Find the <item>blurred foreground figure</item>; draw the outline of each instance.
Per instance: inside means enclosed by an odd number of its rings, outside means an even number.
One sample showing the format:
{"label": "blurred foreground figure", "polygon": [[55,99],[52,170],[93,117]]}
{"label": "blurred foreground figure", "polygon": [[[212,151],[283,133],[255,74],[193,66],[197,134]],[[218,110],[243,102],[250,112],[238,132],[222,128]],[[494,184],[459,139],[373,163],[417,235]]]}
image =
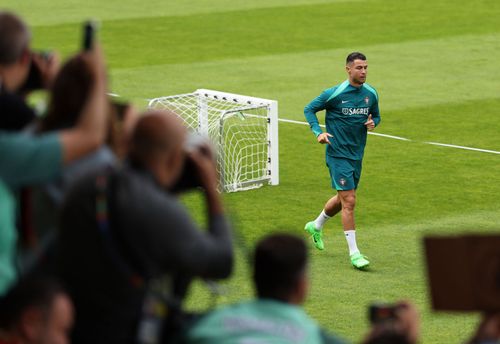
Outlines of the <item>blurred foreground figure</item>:
{"label": "blurred foreground figure", "polygon": [[[69,193],[62,210],[58,260],[61,274],[75,303],[77,314],[75,327],[72,338],[74,343],[109,343],[170,342],[183,324],[181,304],[193,277],[212,278],[224,278],[229,276],[232,268],[233,254],[229,225],[226,221],[217,187],[217,176],[213,159],[208,147],[200,147],[187,151],[186,146],[187,131],[177,116],[170,112],[149,112],[140,117],[132,134],[128,159],[124,166],[95,174],[79,181]],[[191,185],[203,188],[208,214],[208,230],[202,232],[172,192],[186,176],[193,178]]]}
{"label": "blurred foreground figure", "polygon": [[[38,61],[41,57],[30,52],[30,34],[21,19],[10,13],[0,12],[0,295],[4,294],[16,280],[19,274],[15,262],[18,257],[18,230],[16,222],[19,211],[17,199],[21,188],[53,180],[59,176],[64,166],[95,150],[101,145],[105,138],[107,101],[106,94],[106,80],[104,70],[104,60],[98,44],[81,55],[90,70],[91,91],[85,100],[79,120],[73,128],[45,134],[36,137],[18,132],[19,126],[25,124],[25,117],[17,122],[26,107],[23,95],[49,80],[45,75],[52,75],[53,63]],[[39,80],[34,83],[29,80],[33,66],[38,66]],[[16,125],[11,126],[10,119],[15,121]],[[9,107],[14,102],[20,106]],[[9,106],[4,107],[6,99]]]}
{"label": "blurred foreground figure", "polygon": [[64,344],[69,343],[69,334],[73,321],[73,307],[69,298],[62,288],[54,281],[46,279],[23,279],[9,291],[0,302],[0,344]]}
{"label": "blurred foreground figure", "polygon": [[216,310],[202,318],[189,333],[189,343],[196,343],[329,343],[338,344],[344,342],[339,339],[329,335],[322,331],[317,323],[306,314],[301,306],[305,300],[308,292],[309,279],[307,269],[307,250],[304,241],[297,237],[287,234],[275,234],[265,238],[258,243],[254,255],[254,269],[253,278],[257,295],[257,299],[232,305]]}
{"label": "blurred foreground figure", "polygon": [[362,343],[365,344],[415,344],[418,342],[420,335],[420,319],[419,314],[416,308],[412,303],[405,301],[400,301],[394,305],[390,311],[386,309],[383,312],[383,316],[377,319],[372,319],[372,327]]}

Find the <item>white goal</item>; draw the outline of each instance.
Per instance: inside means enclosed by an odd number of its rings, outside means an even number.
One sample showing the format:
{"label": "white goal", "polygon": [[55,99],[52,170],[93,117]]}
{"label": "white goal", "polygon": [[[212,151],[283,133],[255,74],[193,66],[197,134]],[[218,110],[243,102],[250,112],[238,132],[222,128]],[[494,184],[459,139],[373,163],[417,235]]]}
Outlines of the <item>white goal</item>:
{"label": "white goal", "polygon": [[222,190],[229,192],[239,191],[259,187],[266,183],[273,185],[279,185],[278,136],[278,101],[203,89],[198,89],[192,93],[175,95],[152,99],[149,103],[150,108],[171,110],[184,120],[187,127],[210,138],[217,150],[217,166]]}

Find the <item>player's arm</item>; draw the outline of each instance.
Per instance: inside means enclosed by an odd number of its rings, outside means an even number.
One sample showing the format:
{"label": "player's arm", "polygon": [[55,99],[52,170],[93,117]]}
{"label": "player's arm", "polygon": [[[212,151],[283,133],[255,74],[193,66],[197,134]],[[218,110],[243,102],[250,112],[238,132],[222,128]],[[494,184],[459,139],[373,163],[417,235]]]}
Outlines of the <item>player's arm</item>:
{"label": "player's arm", "polygon": [[378,98],[378,94],[375,90],[375,101],[371,107],[370,110],[370,114],[372,115],[372,119],[374,123],[374,125],[376,128],[379,124],[381,120],[378,103],[379,97]]}
{"label": "player's arm", "polygon": [[375,127],[377,127],[381,121],[381,118],[378,105],[378,100],[377,100],[370,110],[371,116],[372,114],[372,119],[374,122]]}
{"label": "player's arm", "polygon": [[309,124],[312,131],[316,137],[317,137],[323,133],[318,120],[316,113],[325,109],[326,103],[330,94],[329,90],[325,90],[322,94],[317,97],[310,102],[304,109],[304,114],[306,119]]}
{"label": "player's arm", "polygon": [[367,120],[364,124],[366,127],[368,131],[370,131],[374,130],[376,126],[380,123],[381,119],[378,106],[378,98],[377,96],[375,103],[370,107],[370,111]]}

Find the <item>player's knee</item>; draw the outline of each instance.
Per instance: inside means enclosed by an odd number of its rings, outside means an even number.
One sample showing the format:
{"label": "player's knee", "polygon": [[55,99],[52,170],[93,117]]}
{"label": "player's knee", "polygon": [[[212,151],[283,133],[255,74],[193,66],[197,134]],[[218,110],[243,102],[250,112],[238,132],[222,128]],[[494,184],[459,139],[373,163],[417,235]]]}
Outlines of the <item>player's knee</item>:
{"label": "player's knee", "polygon": [[353,211],[355,207],[355,197],[354,195],[350,195],[346,197],[344,197],[342,204],[342,205],[344,209],[349,211]]}

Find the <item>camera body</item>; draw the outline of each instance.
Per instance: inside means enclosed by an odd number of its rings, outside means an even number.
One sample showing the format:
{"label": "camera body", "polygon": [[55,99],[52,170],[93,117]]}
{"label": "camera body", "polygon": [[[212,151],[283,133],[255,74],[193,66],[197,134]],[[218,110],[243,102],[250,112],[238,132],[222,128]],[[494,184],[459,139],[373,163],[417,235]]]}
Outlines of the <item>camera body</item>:
{"label": "camera body", "polygon": [[[29,70],[28,74],[23,84],[19,88],[16,93],[23,96],[33,91],[43,89],[44,85],[41,71],[39,67],[32,58],[30,63]],[[42,60],[49,61],[52,57],[52,53],[47,51],[41,51],[39,52],[34,52],[31,54],[41,57]]]}
{"label": "camera body", "polygon": [[90,21],[85,22],[83,26],[83,36],[82,47],[83,51],[87,51],[91,50],[93,46],[95,33],[96,29],[96,24],[92,21],[88,20]]}
{"label": "camera body", "polygon": [[178,193],[201,187],[202,183],[198,176],[197,167],[188,154],[197,150],[203,154],[210,154],[208,147],[210,144],[209,139],[203,135],[189,130],[184,146],[184,150],[186,153],[186,157],[180,177],[170,191],[174,193]]}
{"label": "camera body", "polygon": [[397,317],[397,311],[399,306],[392,304],[376,303],[372,303],[369,307],[368,313],[369,319],[372,324],[376,324],[384,322],[394,321]]}

